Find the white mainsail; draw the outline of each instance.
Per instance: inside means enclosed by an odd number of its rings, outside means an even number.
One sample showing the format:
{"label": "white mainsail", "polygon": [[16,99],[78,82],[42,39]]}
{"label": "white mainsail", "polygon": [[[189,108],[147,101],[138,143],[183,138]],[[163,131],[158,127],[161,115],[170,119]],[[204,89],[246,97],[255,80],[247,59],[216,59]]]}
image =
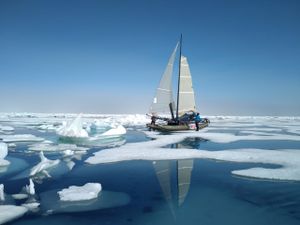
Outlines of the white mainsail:
{"label": "white mainsail", "polygon": [[178,42],[172,54],[169,59],[167,66],[163,75],[161,79],[154,98],[150,108],[150,113],[166,113],[170,112],[169,104],[174,102],[173,100],[172,85],[172,81],[173,67],[176,54],[179,43]]}
{"label": "white mainsail", "polygon": [[192,84],[192,79],[187,59],[185,56],[181,56],[181,65],[180,78],[179,97],[179,106],[178,110],[179,114],[181,114],[188,111],[195,111],[196,109],[195,99],[194,92]]}

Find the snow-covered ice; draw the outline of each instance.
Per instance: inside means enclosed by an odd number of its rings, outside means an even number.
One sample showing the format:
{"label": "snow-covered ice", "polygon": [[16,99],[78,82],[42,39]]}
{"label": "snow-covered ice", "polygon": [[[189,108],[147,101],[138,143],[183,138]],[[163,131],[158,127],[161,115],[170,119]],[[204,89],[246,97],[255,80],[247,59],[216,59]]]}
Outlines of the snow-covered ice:
{"label": "snow-covered ice", "polygon": [[22,206],[8,205],[0,205],[0,224],[2,224],[6,223],[23,216],[28,210],[27,208]]}
{"label": "snow-covered ice", "polygon": [[59,196],[61,201],[81,201],[90,200],[98,197],[99,192],[102,190],[102,187],[100,183],[88,183],[82,186],[71,186],[68,188],[67,188],[57,192]]}
{"label": "snow-covered ice", "polygon": [[150,136],[157,139],[151,141],[127,144],[118,148],[107,149],[94,153],[94,155],[86,160],[86,162],[92,164],[117,162],[129,160],[169,160],[195,158],[205,158],[228,161],[238,162],[261,163],[269,163],[278,165],[283,167],[272,169],[259,168],[237,171],[232,171],[235,174],[252,177],[273,179],[290,180],[300,180],[300,151],[297,149],[273,150],[255,149],[241,149],[217,151],[211,151],[191,149],[174,149],[164,148],[166,145],[180,142],[186,138],[191,137],[197,137],[206,139],[220,143],[227,143],[240,140],[299,140],[300,136],[285,135],[271,136],[248,135],[242,136],[236,136],[232,134],[197,132],[184,132],[171,135],[161,135],[155,132],[145,132]]}

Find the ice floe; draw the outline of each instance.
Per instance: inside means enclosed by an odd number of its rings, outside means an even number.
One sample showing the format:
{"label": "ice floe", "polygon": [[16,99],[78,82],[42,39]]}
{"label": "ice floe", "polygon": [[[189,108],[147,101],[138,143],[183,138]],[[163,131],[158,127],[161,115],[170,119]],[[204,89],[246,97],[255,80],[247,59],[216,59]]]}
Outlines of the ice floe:
{"label": "ice floe", "polygon": [[15,131],[14,130],[14,128],[10,126],[4,126],[0,124],[0,131],[9,132]]}
{"label": "ice floe", "polygon": [[17,194],[13,194],[12,197],[13,199],[20,200],[27,199],[29,197],[28,194],[23,193],[19,193]]}
{"label": "ice floe", "polygon": [[34,200],[30,200],[27,202],[22,204],[22,206],[28,209],[29,211],[34,212],[38,212],[39,210],[40,203]]}
{"label": "ice floe", "polygon": [[36,151],[53,152],[64,152],[68,150],[71,151],[86,151],[89,149],[85,147],[78,147],[77,145],[73,144],[62,144],[44,143],[37,143],[35,144],[29,145],[28,148],[29,151]]}
{"label": "ice floe", "polygon": [[44,174],[49,175],[47,170],[51,168],[56,166],[60,161],[59,159],[55,160],[50,160],[45,157],[42,151],[40,153],[40,163],[39,163],[31,169],[30,174],[30,176],[34,176],[38,174],[39,173],[46,173]]}
{"label": "ice floe", "polygon": [[198,137],[221,143],[226,143],[234,141],[243,140],[299,140],[300,136],[285,135],[271,136],[260,136],[254,135],[236,136],[232,134],[186,132],[170,135],[161,135],[155,132],[151,133],[149,131],[148,135],[156,139],[151,141],[127,144],[118,148],[107,149],[94,153],[94,155],[86,160],[86,162],[92,164],[117,162],[129,160],[169,160],[195,158],[203,158],[220,160],[238,162],[242,162],[270,164],[275,164],[281,166],[281,167],[273,169],[265,168],[254,168],[246,170],[233,171],[234,174],[251,177],[262,178],[288,180],[300,180],[300,150],[288,150],[290,149],[280,150],[250,149],[240,149],[217,151],[210,151],[194,149],[186,149],[182,148],[178,149],[173,149],[165,148],[164,146],[174,143],[178,143],[188,137]]}
{"label": "ice floe", "polygon": [[29,211],[34,212],[34,213],[39,211],[39,206],[41,205],[34,197],[30,197],[25,203],[21,204],[21,206],[26,207]]}
{"label": "ice floe", "polygon": [[2,224],[6,223],[23,216],[28,210],[27,208],[22,206],[6,205],[0,205],[0,224]]}
{"label": "ice floe", "polygon": [[97,210],[106,208],[110,208],[127,205],[130,201],[130,197],[128,194],[120,192],[115,192],[102,190],[100,194],[95,198],[89,200],[73,201],[61,201],[57,192],[60,190],[52,190],[40,194],[41,204],[42,211],[48,214],[64,213],[77,212],[83,212]]}
{"label": "ice floe", "polygon": [[89,200],[97,198],[99,193],[102,189],[102,187],[100,183],[88,183],[82,186],[71,186],[68,188],[67,188],[57,192],[61,201],[80,201]]}
{"label": "ice floe", "polygon": [[12,135],[0,135],[0,139],[2,139],[2,141],[7,143],[12,142],[39,142],[44,140],[44,138],[38,137],[34,136],[36,135],[28,134],[16,134]]}

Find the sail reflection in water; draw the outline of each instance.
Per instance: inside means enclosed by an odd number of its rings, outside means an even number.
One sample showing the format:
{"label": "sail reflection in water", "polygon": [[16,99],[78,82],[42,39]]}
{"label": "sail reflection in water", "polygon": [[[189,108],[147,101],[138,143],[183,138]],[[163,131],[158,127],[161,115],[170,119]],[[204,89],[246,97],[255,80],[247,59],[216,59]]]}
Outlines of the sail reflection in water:
{"label": "sail reflection in water", "polygon": [[[155,161],[154,160],[153,165],[154,169],[165,199],[174,217],[175,215],[175,210],[182,206],[186,199],[190,188],[192,171],[193,170],[194,160],[192,159],[184,159],[182,160]],[[173,148],[180,148],[179,144],[174,144],[170,146]]]}

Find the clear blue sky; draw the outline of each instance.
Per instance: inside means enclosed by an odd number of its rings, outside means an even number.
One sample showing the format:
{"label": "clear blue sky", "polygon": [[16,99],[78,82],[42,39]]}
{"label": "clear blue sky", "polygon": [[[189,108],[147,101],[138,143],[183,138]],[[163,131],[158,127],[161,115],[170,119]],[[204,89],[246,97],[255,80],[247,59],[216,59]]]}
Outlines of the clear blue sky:
{"label": "clear blue sky", "polygon": [[202,114],[219,115],[300,115],[300,0],[214,0],[210,1],[128,0],[10,0],[0,0],[0,111],[115,113],[146,113],[150,104],[169,57],[181,33],[183,33],[183,53],[189,60],[198,107]]}

